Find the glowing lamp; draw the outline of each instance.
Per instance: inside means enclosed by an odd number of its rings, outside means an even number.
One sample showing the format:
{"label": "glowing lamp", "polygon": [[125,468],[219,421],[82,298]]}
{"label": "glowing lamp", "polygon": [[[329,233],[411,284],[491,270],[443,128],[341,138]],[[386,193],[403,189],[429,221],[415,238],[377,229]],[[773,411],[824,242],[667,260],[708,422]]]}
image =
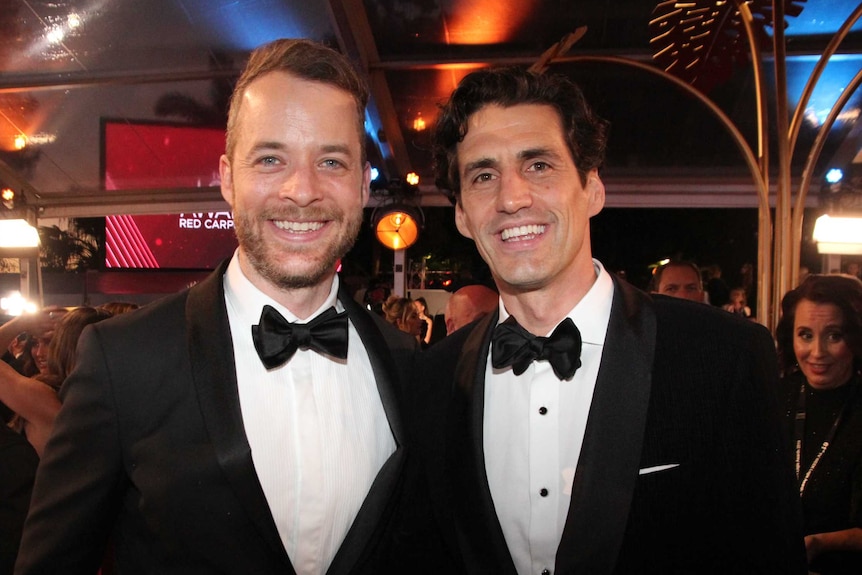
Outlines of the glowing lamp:
{"label": "glowing lamp", "polygon": [[418,238],[419,231],[423,223],[423,216],[419,208],[410,204],[394,203],[377,209],[372,218],[372,223],[377,239],[385,246],[394,250],[403,250],[414,244]]}
{"label": "glowing lamp", "polygon": [[827,215],[822,215],[816,220],[812,238],[817,242],[818,252],[822,254],[838,254],[855,255],[862,254],[862,217],[834,217]]}
{"label": "glowing lamp", "polygon": [[22,219],[0,219],[0,257],[27,257],[38,256],[39,238],[37,229]]}

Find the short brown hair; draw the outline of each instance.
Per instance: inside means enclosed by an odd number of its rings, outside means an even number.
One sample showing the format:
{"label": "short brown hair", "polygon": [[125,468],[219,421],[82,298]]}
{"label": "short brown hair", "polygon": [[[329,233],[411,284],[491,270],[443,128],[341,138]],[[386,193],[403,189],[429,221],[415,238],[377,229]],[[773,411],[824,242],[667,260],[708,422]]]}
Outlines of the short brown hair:
{"label": "short brown hair", "polygon": [[253,51],[245,68],[238,80],[230,101],[227,125],[226,152],[228,159],[232,160],[236,142],[237,121],[242,98],[247,88],[253,81],[270,72],[285,72],[305,80],[314,81],[333,86],[346,92],[353,97],[356,107],[357,126],[363,163],[366,157],[366,139],[364,135],[365,111],[368,102],[369,94],[367,85],[350,61],[343,55],[324,45],[304,39],[279,39],[263,45]]}

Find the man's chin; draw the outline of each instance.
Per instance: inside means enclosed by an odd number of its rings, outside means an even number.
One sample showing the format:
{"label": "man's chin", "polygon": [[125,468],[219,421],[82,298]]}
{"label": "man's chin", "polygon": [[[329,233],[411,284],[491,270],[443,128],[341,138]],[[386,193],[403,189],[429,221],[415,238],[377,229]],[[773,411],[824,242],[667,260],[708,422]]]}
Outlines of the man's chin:
{"label": "man's chin", "polygon": [[281,262],[276,266],[265,266],[258,270],[260,274],[277,287],[284,289],[299,289],[317,286],[335,274],[336,263],[327,261],[315,261],[298,263],[293,260],[288,262]]}

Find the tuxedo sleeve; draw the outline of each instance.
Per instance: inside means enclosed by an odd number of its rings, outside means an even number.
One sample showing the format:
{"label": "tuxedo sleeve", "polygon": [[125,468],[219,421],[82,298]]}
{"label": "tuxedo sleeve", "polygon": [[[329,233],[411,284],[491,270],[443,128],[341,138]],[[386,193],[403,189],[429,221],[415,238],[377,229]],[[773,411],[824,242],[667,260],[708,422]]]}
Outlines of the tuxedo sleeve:
{"label": "tuxedo sleeve", "polygon": [[29,515],[25,524],[24,533],[16,567],[16,574],[25,575],[42,573],[89,574],[96,573],[101,563],[126,481],[121,455],[118,418],[113,399],[110,370],[95,332],[89,326],[80,337],[77,367],[60,390],[62,405],[37,473]]}

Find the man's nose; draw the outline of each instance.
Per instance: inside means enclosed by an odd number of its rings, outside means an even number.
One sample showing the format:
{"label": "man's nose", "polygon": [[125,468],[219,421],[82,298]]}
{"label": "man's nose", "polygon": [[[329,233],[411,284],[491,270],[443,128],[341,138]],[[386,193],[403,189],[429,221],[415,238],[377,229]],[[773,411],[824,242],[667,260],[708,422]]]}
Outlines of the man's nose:
{"label": "man's nose", "polygon": [[532,202],[532,190],[528,183],[523,178],[518,175],[510,174],[505,174],[501,177],[500,186],[500,190],[498,198],[498,210],[508,213],[514,213],[524,208],[531,206]]}
{"label": "man's nose", "polygon": [[300,167],[291,171],[282,183],[279,192],[279,198],[290,200],[300,206],[308,205],[320,198],[319,184],[315,170],[304,167]]}

